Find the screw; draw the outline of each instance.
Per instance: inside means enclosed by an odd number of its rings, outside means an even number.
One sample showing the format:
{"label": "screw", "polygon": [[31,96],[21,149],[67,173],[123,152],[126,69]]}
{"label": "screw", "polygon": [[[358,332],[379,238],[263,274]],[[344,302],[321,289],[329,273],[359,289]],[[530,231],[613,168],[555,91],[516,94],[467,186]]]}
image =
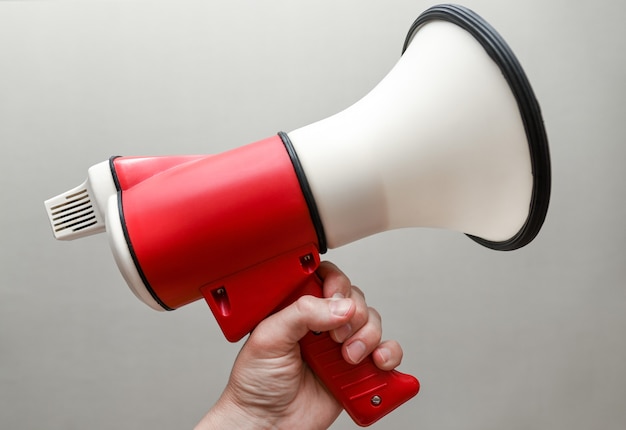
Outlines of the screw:
{"label": "screw", "polygon": [[374,406],[379,406],[382,402],[382,398],[378,395],[374,395],[371,399],[371,404]]}

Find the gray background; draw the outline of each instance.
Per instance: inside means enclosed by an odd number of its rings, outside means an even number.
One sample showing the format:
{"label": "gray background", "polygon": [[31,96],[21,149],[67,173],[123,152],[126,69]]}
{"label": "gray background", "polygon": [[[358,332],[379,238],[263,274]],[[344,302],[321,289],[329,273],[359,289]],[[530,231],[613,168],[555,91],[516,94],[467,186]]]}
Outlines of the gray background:
{"label": "gray background", "polygon": [[[219,152],[311,123],[347,107],[373,87],[394,65],[411,22],[433,2],[389,0],[382,1],[174,0],[116,2],[0,1],[0,179],[3,203],[0,218],[0,429],[167,429],[192,427],[219,395],[240,345],[227,343],[203,301],[171,313],[156,313],[135,299],[120,277],[103,235],[65,244],[52,239],[42,201],[82,182],[88,167],[113,155],[146,155]],[[464,1],[495,26],[507,40],[523,64],[541,104],[550,140],[553,163],[553,198],[544,230],[530,246],[513,253],[498,253],[480,247],[462,235],[440,230],[412,229],[381,234],[328,253],[367,294],[369,301],[383,314],[386,337],[400,339],[406,354],[401,370],[417,375],[423,383],[421,395],[372,428],[461,429],[626,429],[626,232],[624,113],[626,58],[624,51],[626,2],[615,0],[566,0],[485,1]],[[355,427],[344,414],[332,428]]]}

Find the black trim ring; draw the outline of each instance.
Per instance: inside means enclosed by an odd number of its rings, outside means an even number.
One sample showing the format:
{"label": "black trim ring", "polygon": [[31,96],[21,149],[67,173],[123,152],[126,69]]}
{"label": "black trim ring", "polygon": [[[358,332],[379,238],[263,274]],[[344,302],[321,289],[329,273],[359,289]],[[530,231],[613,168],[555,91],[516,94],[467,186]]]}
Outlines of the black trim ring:
{"label": "black trim ring", "polygon": [[327,252],[327,243],[324,228],[311,189],[297,154],[290,139],[286,133],[281,131],[277,134],[281,139],[291,160],[310,214],[317,236],[318,241],[319,251],[322,255]]}
{"label": "black trim ring", "polygon": [[120,222],[125,240],[130,254],[136,269],[146,289],[155,301],[166,311],[171,311],[175,309],[166,305],[158,296],[149,283],[145,274],[142,269],[133,247],[125,221],[123,205],[122,190],[115,167],[114,160],[120,156],[114,156],[109,159],[109,163],[114,182],[117,190],[117,198],[118,210],[120,218]]}
{"label": "black trim ring", "polygon": [[540,108],[530,84],[521,66],[511,49],[497,31],[479,15],[460,5],[444,4],[431,7],[419,16],[412,25],[406,37],[402,52],[404,53],[416,32],[425,24],[434,20],[443,20],[457,25],[471,34],[481,45],[498,66],[516,98],[525,129],[529,147],[533,175],[534,179],[529,214],[525,223],[518,233],[506,241],[496,242],[483,239],[472,235],[467,236],[488,248],[505,251],[518,249],[530,243],[540,231],[546,217],[551,193],[551,168],[548,141]]}

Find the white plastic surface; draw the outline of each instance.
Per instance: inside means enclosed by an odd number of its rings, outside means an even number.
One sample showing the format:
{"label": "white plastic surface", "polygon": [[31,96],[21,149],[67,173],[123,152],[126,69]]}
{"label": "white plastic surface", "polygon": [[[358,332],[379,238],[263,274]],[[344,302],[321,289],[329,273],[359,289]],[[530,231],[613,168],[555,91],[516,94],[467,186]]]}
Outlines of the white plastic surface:
{"label": "white plastic surface", "polygon": [[[152,308],[158,310],[164,310],[150,294],[140,276],[133,260],[122,228],[120,215],[117,200],[117,191],[113,178],[109,161],[105,161],[92,166],[88,171],[88,179],[78,187],[50,199],[45,202],[55,236],[58,240],[71,240],[99,233],[106,232],[113,255],[119,269],[130,288],[138,298]],[[59,218],[64,211],[72,215]],[[66,228],[65,225],[74,225],[78,228]]]}
{"label": "white plastic surface", "polygon": [[368,95],[347,109],[331,117],[288,133],[301,162],[319,210],[329,247],[334,248],[372,234],[401,227],[434,227],[455,230],[493,241],[507,241],[522,228],[528,216],[533,182],[527,138],[515,98],[498,67],[469,33],[453,24],[434,20],[420,28],[396,66]]}
{"label": "white plastic surface", "polygon": [[115,194],[116,190],[113,180],[108,161],[104,161],[89,168],[87,180],[77,187],[45,201],[45,204],[55,238],[59,240],[72,240],[83,237],[104,232],[105,230],[104,211],[106,199],[110,194]]}
{"label": "white plastic surface", "polygon": [[160,311],[165,311],[152,296],[146,287],[140,275],[132,258],[123,230],[118,206],[117,195],[109,197],[107,205],[106,225],[109,244],[116,263],[123,277],[136,297],[153,309]]}

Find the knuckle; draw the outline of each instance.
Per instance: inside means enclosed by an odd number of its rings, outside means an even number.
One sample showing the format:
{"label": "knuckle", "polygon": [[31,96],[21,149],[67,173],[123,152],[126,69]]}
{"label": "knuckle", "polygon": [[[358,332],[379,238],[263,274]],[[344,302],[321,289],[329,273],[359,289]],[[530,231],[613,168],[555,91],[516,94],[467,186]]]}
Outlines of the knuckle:
{"label": "knuckle", "polygon": [[300,315],[305,315],[310,313],[314,307],[314,297],[306,295],[298,298],[294,303],[295,308]]}
{"label": "knuckle", "polygon": [[372,317],[376,319],[376,320],[380,322],[382,319],[380,314],[375,308],[371,307],[368,308],[368,309],[370,317]]}
{"label": "knuckle", "polygon": [[365,299],[365,294],[358,286],[354,285],[352,285],[352,290],[358,294],[364,299]]}

